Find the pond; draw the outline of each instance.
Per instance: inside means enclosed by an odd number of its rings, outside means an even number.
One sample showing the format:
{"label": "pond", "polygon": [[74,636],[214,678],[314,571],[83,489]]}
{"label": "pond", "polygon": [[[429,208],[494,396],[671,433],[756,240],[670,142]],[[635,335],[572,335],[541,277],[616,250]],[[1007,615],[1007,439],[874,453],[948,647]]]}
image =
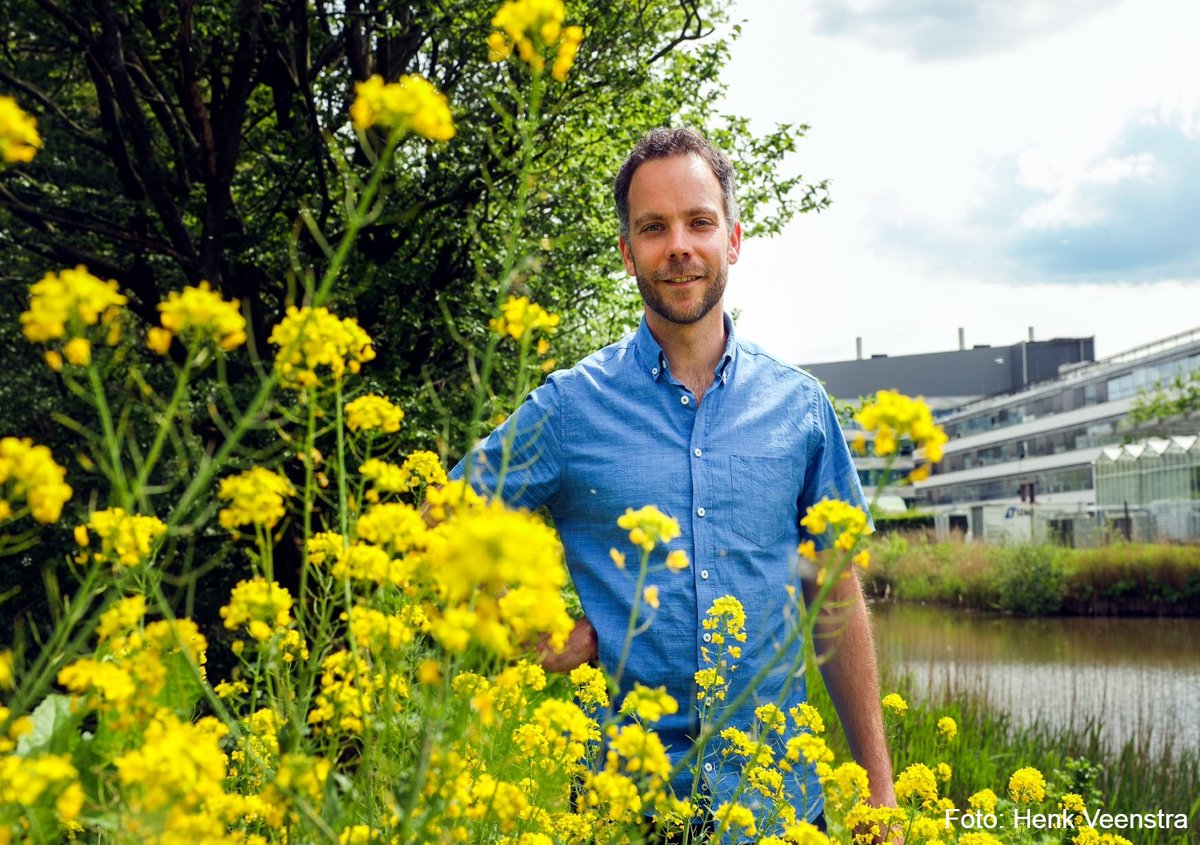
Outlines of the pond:
{"label": "pond", "polygon": [[875,603],[872,612],[881,671],[886,677],[908,672],[918,688],[935,701],[945,695],[978,694],[992,707],[1008,713],[1016,723],[1028,724],[1038,720],[1058,726],[1084,726],[1091,720],[1103,725],[1103,740],[1115,749],[1131,739],[1148,737],[1151,750],[1170,742],[1176,749],[1200,747],[1200,619],[1059,617],[1026,619],[904,603]]}

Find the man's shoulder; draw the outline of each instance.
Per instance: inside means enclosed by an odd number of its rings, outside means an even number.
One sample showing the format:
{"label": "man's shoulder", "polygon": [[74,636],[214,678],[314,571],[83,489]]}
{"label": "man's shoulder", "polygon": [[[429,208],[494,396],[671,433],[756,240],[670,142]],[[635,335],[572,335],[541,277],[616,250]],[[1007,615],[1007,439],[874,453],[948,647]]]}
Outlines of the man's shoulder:
{"label": "man's shoulder", "polygon": [[547,378],[547,382],[554,384],[559,391],[569,391],[589,388],[603,382],[609,382],[623,367],[636,365],[636,356],[634,346],[636,332],[631,332],[620,339],[591,353],[569,368],[555,371]]}

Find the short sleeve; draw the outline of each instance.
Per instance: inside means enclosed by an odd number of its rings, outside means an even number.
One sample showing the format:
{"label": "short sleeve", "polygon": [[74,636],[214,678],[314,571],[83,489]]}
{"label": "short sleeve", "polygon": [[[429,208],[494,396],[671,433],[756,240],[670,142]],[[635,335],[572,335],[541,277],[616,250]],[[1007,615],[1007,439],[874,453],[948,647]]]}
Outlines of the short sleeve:
{"label": "short sleeve", "polygon": [[[853,459],[834,409],[824,390],[818,387],[814,394],[815,408],[815,424],[812,431],[811,446],[799,510],[802,518],[809,507],[824,499],[838,499],[858,507],[868,514],[868,534],[873,530],[869,509]],[[801,531],[805,538],[813,540],[818,549],[830,546],[827,538],[807,535],[802,526]]]}
{"label": "short sleeve", "polygon": [[562,451],[559,434],[561,423],[558,407],[559,391],[552,379],[529,394],[520,407],[501,425],[479,443],[449,474],[452,480],[468,477],[472,488],[482,495],[498,496],[511,506],[533,509],[543,504],[557,492],[561,477]]}

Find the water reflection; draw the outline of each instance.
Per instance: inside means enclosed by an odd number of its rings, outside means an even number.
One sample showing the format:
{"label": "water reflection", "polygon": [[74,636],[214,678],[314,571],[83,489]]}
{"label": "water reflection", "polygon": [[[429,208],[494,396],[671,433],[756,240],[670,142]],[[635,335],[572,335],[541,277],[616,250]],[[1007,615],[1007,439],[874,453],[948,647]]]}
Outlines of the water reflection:
{"label": "water reflection", "polygon": [[967,692],[983,696],[990,706],[1007,712],[1020,724],[1041,720],[1057,725],[1083,726],[1091,718],[1102,723],[1106,742],[1115,747],[1132,738],[1149,736],[1154,748],[1167,738],[1178,748],[1200,748],[1200,619],[1045,618],[1023,619],[909,604],[876,604],[872,613],[883,673],[907,671],[932,699]]}

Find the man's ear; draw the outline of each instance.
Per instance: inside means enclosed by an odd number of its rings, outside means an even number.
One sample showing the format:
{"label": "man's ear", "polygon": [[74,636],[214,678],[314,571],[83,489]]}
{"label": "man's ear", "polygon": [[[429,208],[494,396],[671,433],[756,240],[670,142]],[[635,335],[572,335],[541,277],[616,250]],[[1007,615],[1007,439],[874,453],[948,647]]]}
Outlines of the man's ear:
{"label": "man's ear", "polygon": [[629,276],[636,276],[636,267],[632,253],[626,238],[623,236],[619,238],[619,247],[624,263],[626,271]]}
{"label": "man's ear", "polygon": [[740,252],[742,237],[740,222],[734,224],[730,237],[729,247],[727,251],[728,263],[733,264],[737,262]]}

